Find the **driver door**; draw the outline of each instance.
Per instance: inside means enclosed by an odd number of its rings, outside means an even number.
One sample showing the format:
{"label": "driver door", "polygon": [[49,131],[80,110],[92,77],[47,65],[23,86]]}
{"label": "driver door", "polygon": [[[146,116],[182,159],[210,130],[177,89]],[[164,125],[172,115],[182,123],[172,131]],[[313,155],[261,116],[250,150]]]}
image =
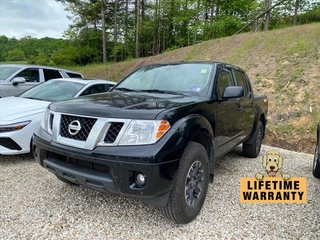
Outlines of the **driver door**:
{"label": "driver door", "polygon": [[24,83],[19,83],[16,85],[12,85],[10,88],[10,94],[14,96],[19,94],[32,87],[40,83],[40,78],[39,69],[37,68],[29,68],[20,72],[14,76],[11,80],[11,83],[15,77],[21,77],[25,79],[27,81]]}

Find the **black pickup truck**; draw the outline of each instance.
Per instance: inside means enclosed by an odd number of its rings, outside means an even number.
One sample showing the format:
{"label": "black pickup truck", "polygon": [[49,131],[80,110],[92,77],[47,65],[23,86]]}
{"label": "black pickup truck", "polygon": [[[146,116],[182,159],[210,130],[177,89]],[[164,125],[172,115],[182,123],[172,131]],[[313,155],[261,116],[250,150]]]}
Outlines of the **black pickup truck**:
{"label": "black pickup truck", "polygon": [[121,81],[108,93],[92,95],[71,100],[52,103],[48,108],[39,128],[34,132],[34,155],[39,164],[54,174],[61,181],[71,184],[83,185],[96,190],[120,194],[140,199],[142,201],[158,206],[163,214],[176,223],[188,223],[196,217],[201,209],[205,199],[209,182],[213,181],[216,159],[224,155],[241,143],[243,147],[243,155],[254,158],[259,155],[267,121],[268,102],[266,97],[254,96],[251,84],[245,71],[238,67],[229,64],[216,62],[176,62],[178,63],[154,64],[139,68]]}

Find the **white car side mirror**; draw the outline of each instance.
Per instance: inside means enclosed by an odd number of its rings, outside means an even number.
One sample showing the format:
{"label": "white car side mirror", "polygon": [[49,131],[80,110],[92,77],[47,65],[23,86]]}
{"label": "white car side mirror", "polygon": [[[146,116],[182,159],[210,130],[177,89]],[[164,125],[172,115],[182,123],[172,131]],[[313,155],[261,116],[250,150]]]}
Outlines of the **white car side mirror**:
{"label": "white car side mirror", "polygon": [[11,82],[12,82],[13,85],[18,85],[20,83],[25,83],[26,81],[27,80],[23,77],[16,77],[14,78],[13,78]]}

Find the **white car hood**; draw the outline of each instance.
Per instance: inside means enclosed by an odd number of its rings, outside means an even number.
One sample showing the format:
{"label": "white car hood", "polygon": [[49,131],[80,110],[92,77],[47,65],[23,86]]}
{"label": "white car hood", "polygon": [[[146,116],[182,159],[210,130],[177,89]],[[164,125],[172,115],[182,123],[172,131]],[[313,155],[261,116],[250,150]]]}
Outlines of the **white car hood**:
{"label": "white car hood", "polygon": [[39,113],[44,112],[46,108],[51,102],[30,99],[17,97],[7,97],[3,98],[0,98],[0,121],[1,123],[10,122],[21,119],[21,118],[25,117]]}

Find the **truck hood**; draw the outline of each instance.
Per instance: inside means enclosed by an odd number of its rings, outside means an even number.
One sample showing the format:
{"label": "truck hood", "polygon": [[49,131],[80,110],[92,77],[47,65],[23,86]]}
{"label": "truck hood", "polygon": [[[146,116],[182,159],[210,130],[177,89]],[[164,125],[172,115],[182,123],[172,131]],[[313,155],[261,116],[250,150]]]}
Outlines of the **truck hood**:
{"label": "truck hood", "polygon": [[184,106],[201,101],[199,98],[192,96],[165,94],[154,94],[148,93],[144,94],[131,92],[130,93],[118,92],[109,92],[107,93],[97,94],[60,102],[56,102],[50,105],[51,110],[64,113],[110,118],[141,119],[155,119],[157,115],[163,111]]}
{"label": "truck hood", "polygon": [[18,121],[23,118],[36,114],[43,112],[44,112],[46,108],[51,102],[31,99],[16,97],[7,97],[3,98],[0,98],[0,121],[3,122],[13,122]]}

